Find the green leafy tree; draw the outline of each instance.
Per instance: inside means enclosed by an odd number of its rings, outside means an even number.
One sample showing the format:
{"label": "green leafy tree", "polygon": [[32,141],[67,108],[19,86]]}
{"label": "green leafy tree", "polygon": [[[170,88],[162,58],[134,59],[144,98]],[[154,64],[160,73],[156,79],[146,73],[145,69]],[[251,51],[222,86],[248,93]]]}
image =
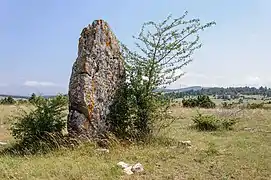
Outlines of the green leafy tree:
{"label": "green leafy tree", "polygon": [[29,99],[30,101],[36,99],[36,97],[37,97],[35,93],[32,93],[30,98]]}
{"label": "green leafy tree", "polygon": [[30,103],[34,103],[35,102],[37,97],[35,93],[32,93],[31,97],[28,99]]}
{"label": "green leafy tree", "polygon": [[[192,61],[192,56],[195,51],[201,47],[199,32],[215,24],[213,21],[202,25],[198,19],[185,20],[187,12],[179,18],[173,19],[172,16],[167,17],[164,21],[158,23],[151,21],[143,24],[141,31],[137,37],[134,37],[136,41],[135,44],[138,50],[139,51],[132,51],[122,44],[123,55],[125,60],[126,66],[127,89],[126,94],[128,102],[125,103],[127,107],[125,109],[127,117],[125,121],[129,122],[129,127],[121,128],[126,130],[123,134],[133,132],[134,137],[141,139],[151,134],[154,130],[154,125],[161,119],[162,121],[166,117],[170,118],[168,111],[170,99],[165,97],[163,93],[155,92],[157,88],[165,87],[179,79],[184,74],[179,70]],[[119,128],[114,125],[110,128],[114,131]],[[118,135],[123,133],[118,132]],[[119,121],[124,121],[120,119]]]}

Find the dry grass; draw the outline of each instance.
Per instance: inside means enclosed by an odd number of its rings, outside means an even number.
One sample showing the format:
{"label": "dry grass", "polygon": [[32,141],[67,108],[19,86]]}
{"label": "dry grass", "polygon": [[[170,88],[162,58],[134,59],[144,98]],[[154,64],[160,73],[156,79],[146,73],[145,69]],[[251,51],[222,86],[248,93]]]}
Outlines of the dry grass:
{"label": "dry grass", "polygon": [[[237,179],[271,179],[271,111],[265,110],[245,110],[238,114],[241,119],[232,131],[201,132],[188,128],[192,122],[191,117],[196,114],[196,109],[184,109],[176,106],[172,110],[174,115],[181,118],[173,124],[167,136],[178,141],[187,140],[192,140],[192,148],[190,149],[178,145],[178,143],[168,146],[163,143],[155,143],[147,145],[135,145],[127,147],[116,146],[110,150],[110,153],[98,153],[95,149],[95,145],[85,145],[74,150],[67,149],[56,151],[46,155],[39,155],[23,157],[0,156],[0,179],[22,179],[26,180],[39,179],[74,179],[78,180],[91,179],[176,179]],[[131,163],[139,162],[143,164],[145,169],[143,173],[130,176],[124,175],[121,170],[115,166],[120,161]],[[15,107],[1,106],[1,111],[0,118],[2,123]],[[221,113],[219,109],[211,110],[207,110],[201,109],[200,111],[206,113]],[[8,135],[0,136],[0,141],[9,138]],[[0,133],[6,132],[7,123],[0,131]],[[230,114],[233,110],[226,110],[224,114]],[[248,130],[244,130],[244,128],[252,128]]]}
{"label": "dry grass", "polygon": [[12,139],[8,129],[9,129],[11,122],[9,121],[11,121],[10,117],[17,114],[22,110],[26,110],[30,108],[30,105],[0,105],[0,141],[7,141]]}
{"label": "dry grass", "polygon": [[16,106],[12,106],[0,105],[0,141],[2,140],[6,140],[10,139],[10,135],[8,130],[9,126],[10,122],[9,124],[9,119],[8,117],[13,114],[17,113],[17,109]]}

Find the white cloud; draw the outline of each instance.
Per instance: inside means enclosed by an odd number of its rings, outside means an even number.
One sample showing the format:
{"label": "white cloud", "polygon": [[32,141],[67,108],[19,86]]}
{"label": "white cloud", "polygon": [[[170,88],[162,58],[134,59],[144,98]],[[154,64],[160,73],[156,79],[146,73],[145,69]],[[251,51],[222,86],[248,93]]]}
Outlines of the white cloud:
{"label": "white cloud", "polygon": [[261,78],[260,78],[257,76],[250,76],[248,77],[247,78],[248,83],[249,82],[254,82],[252,83],[257,82],[261,82]]}
{"label": "white cloud", "polygon": [[200,73],[192,72],[191,72],[184,74],[181,78],[169,86],[169,88],[181,88],[191,86],[202,86],[207,87],[220,86],[224,86],[221,84],[225,83],[225,77],[221,76],[210,76]]}
{"label": "white cloud", "polygon": [[195,73],[191,72],[192,73],[187,73],[182,77],[178,80],[169,86],[168,88],[181,88],[189,86],[193,86],[214,87],[222,87],[243,86],[250,86],[257,87],[264,86],[271,87],[271,81],[266,77],[254,75],[244,76],[239,76],[233,75],[229,76],[213,75],[209,75],[199,73]]}
{"label": "white cloud", "polygon": [[251,86],[257,87],[264,86],[270,87],[271,86],[271,82],[270,79],[266,78],[267,77],[253,76],[249,76],[245,78],[245,81],[246,85]]}
{"label": "white cloud", "polygon": [[46,82],[32,81],[25,81],[23,85],[25,86],[36,87],[54,87],[58,86],[58,85],[52,82]]}

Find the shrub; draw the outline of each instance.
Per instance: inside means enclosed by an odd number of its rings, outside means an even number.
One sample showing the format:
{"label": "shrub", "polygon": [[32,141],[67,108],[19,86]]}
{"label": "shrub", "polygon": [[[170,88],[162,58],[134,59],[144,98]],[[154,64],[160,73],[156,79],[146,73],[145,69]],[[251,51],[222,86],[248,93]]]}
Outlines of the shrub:
{"label": "shrub", "polygon": [[189,99],[183,99],[182,101],[183,107],[198,107],[198,103],[196,99],[191,99],[193,98]]}
{"label": "shrub", "polygon": [[199,95],[201,96],[197,96],[197,98],[183,99],[182,101],[183,107],[188,107],[192,108],[193,107],[210,108],[215,108],[215,106],[216,106],[214,102],[212,102],[210,98],[208,97],[210,96],[204,95]]}
{"label": "shrub", "polygon": [[237,123],[235,122],[237,122],[235,118],[220,118],[214,115],[204,115],[198,112],[196,116],[192,117],[194,118],[192,119],[195,125],[193,126],[199,130],[203,131],[207,131],[224,130],[222,129],[229,130],[233,128],[231,127]]}
{"label": "shrub", "polygon": [[260,104],[256,103],[248,103],[247,106],[248,109],[263,109],[264,107],[264,103],[258,103]]}
{"label": "shrub", "polygon": [[229,109],[233,107],[231,106],[232,104],[231,103],[223,102],[221,104],[223,108]]}
{"label": "shrub", "polygon": [[4,104],[9,105],[14,104],[17,102],[10,96],[6,97],[4,99],[0,100],[0,104]]}
{"label": "shrub", "polygon": [[28,100],[22,99],[18,99],[17,102],[17,104],[27,104],[28,102]]}
{"label": "shrub", "polygon": [[244,101],[241,97],[238,101],[239,105],[240,104],[244,103]]}
{"label": "shrub", "polygon": [[204,95],[200,95],[202,96],[198,96],[197,99],[197,100],[199,107],[204,108],[215,108],[215,103],[211,101],[212,100],[208,97],[210,96]]}
{"label": "shrub", "polygon": [[208,148],[209,149],[205,150],[205,152],[207,156],[219,155],[220,154],[218,149],[214,143],[208,143]]}
{"label": "shrub", "polygon": [[228,109],[229,109],[237,107],[238,106],[236,105],[240,103],[230,102],[232,103],[225,102],[223,102],[221,103],[223,108]]}
{"label": "shrub", "polygon": [[33,144],[37,144],[48,143],[48,140],[54,136],[58,136],[58,137],[62,135],[62,131],[66,124],[66,116],[67,116],[65,112],[67,108],[66,101],[60,96],[50,99],[43,99],[34,104],[34,108],[30,110],[30,112],[23,111],[18,115],[13,117],[15,121],[11,127],[11,132],[14,138],[18,140],[18,144],[20,144],[24,146],[33,148]]}
{"label": "shrub", "polygon": [[124,87],[118,92],[116,100],[110,108],[110,113],[108,119],[110,126],[110,132],[112,132],[119,138],[133,140],[147,140],[150,135],[156,135],[162,130],[170,126],[175,119],[169,112],[170,102],[167,97],[164,96],[159,93],[155,93],[152,97],[148,98],[145,97],[146,93],[144,89],[140,89],[140,86],[134,86],[138,89],[134,89],[130,87]]}

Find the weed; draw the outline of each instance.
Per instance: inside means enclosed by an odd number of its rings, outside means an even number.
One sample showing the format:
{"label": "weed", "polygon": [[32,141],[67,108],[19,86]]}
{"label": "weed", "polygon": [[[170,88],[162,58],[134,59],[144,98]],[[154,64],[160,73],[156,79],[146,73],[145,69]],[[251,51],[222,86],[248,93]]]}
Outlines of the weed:
{"label": "weed", "polygon": [[198,112],[196,116],[193,117],[194,127],[198,129],[198,130],[205,131],[225,130],[231,130],[233,125],[235,125],[237,122],[235,118],[232,118],[218,117],[214,115],[208,115],[210,114],[204,115],[203,114]]}

